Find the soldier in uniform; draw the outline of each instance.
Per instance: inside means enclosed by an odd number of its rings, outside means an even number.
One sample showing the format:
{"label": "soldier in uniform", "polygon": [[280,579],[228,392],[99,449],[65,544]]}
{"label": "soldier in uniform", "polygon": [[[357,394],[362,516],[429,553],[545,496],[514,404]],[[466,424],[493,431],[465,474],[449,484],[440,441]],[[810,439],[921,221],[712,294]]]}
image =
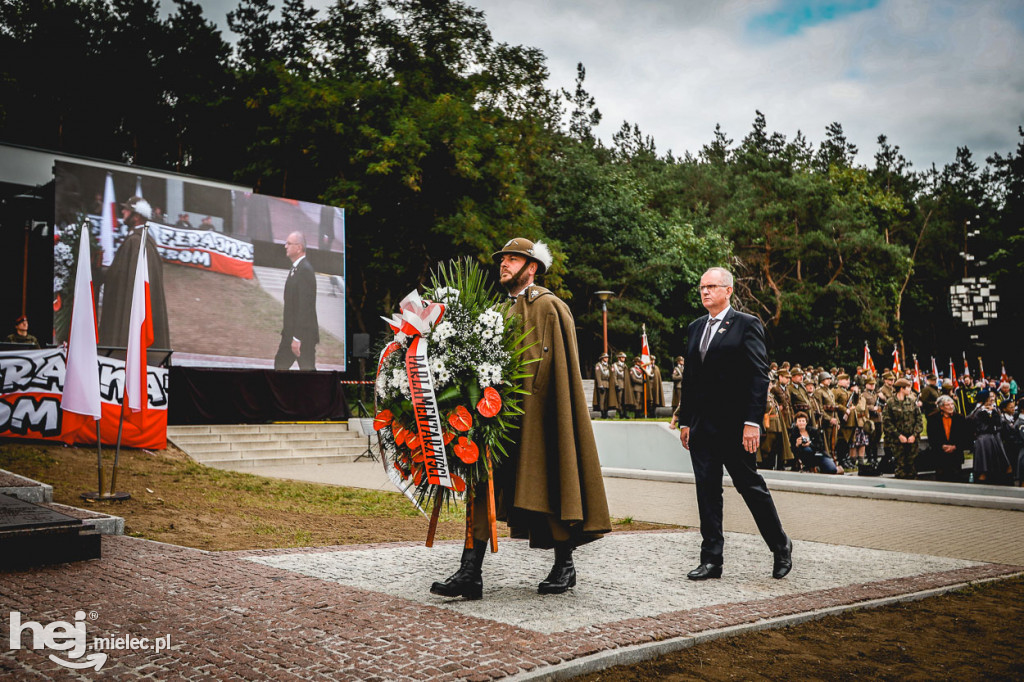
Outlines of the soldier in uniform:
{"label": "soldier in uniform", "polygon": [[835,398],[831,389],[832,376],[827,372],[822,371],[819,375],[819,386],[814,391],[812,396],[817,405],[821,416],[819,424],[825,440],[827,454],[835,456],[835,445],[838,432],[839,416]]}
{"label": "soldier in uniform", "polygon": [[885,450],[894,457],[896,468],[896,477],[902,479],[916,479],[916,459],[918,451],[918,439],[921,428],[921,413],[914,398],[910,393],[910,382],[902,378],[894,382],[895,396],[886,403],[882,416],[883,427],[885,438]]}
{"label": "soldier in uniform", "polygon": [[631,414],[631,418],[636,418],[642,416],[644,405],[644,387],[646,382],[647,376],[642,364],[642,360],[639,356],[635,356],[633,364],[626,376],[626,408]]}
{"label": "soldier in uniform", "polygon": [[851,388],[849,375],[841,371],[836,378],[837,386],[832,390],[839,420],[839,425],[836,443],[836,458],[844,468],[852,468],[852,463],[849,456],[851,442],[855,427],[855,420],[853,414],[853,404],[859,396],[860,388]]}
{"label": "soldier in uniform", "polygon": [[865,388],[863,394],[869,423],[865,424],[864,428],[869,440],[866,453],[867,457],[872,460],[876,460],[878,455],[878,448],[882,434],[882,420],[881,415],[885,402],[876,391],[876,380],[872,374],[868,372],[865,382]]}
{"label": "soldier in uniform", "polygon": [[25,345],[34,348],[41,348],[38,339],[32,335],[28,333],[29,324],[26,315],[20,315],[15,322],[15,331],[7,337],[6,342]]}
{"label": "soldier in uniform", "polygon": [[650,357],[650,365],[646,368],[648,385],[647,399],[648,403],[648,416],[652,417],[656,417],[656,408],[664,406],[664,395],[662,375],[656,360],[656,356],[652,354]]}
{"label": "soldier in uniform", "polygon": [[681,394],[681,387],[684,369],[684,359],[681,355],[676,357],[671,377],[673,384],[672,407],[673,413],[678,406]]}
{"label": "soldier in uniform", "polygon": [[[791,410],[794,415],[798,412],[804,412],[809,415],[811,414],[811,404],[810,397],[805,390],[803,380],[804,376],[804,372],[800,366],[794,366],[791,371],[791,382],[786,389],[789,396]],[[810,426],[814,426],[813,421]]]}
{"label": "soldier in uniform", "polygon": [[922,388],[920,396],[921,408],[922,413],[926,418],[935,412],[936,408],[936,402],[940,394],[937,384],[937,377],[934,373],[926,376],[926,385]]}
{"label": "soldier in uniform", "polygon": [[600,412],[602,418],[607,419],[609,407],[609,394],[611,371],[608,363],[609,355],[604,352],[600,357],[598,362],[595,366],[595,372],[593,402],[593,409]]}
{"label": "soldier in uniform", "polygon": [[[780,394],[788,403],[788,394],[784,391],[777,391],[777,384],[773,384],[769,389],[763,424],[764,428],[764,434],[758,450],[756,462],[758,468],[767,469],[782,469],[791,464],[794,456],[789,441],[789,425],[782,405],[777,398]],[[781,373],[789,374],[788,370],[778,370]]]}
{"label": "soldier in uniform", "polygon": [[626,354],[620,351],[617,355],[617,360],[611,367],[610,392],[610,401],[614,401],[617,418],[626,418],[626,376],[628,372],[626,365]]}
{"label": "soldier in uniform", "polygon": [[893,386],[896,377],[892,372],[887,370],[882,375],[882,385],[877,388],[877,392],[880,398],[887,402],[892,399],[895,393]]}

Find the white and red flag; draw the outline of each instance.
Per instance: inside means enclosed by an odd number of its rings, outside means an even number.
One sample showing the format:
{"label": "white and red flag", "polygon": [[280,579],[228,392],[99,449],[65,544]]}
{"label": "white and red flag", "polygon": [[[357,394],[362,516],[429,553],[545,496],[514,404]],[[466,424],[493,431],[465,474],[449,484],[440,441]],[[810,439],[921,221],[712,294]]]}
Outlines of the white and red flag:
{"label": "white and red flag", "polygon": [[893,365],[892,370],[894,374],[898,377],[900,372],[901,367],[898,346],[894,345],[893,356]]}
{"label": "white and red flag", "polygon": [[148,262],[146,244],[148,229],[144,229],[138,258],[133,290],[125,368],[125,380],[124,397],[127,409],[127,419],[141,428],[148,400],[147,350],[154,340],[148,271]]}
{"label": "white and red flag", "polygon": [[938,379],[939,373],[937,367],[936,359],[931,355],[931,371],[934,376]]}
{"label": "white and red flag", "polygon": [[1008,375],[1005,368],[1005,363],[1001,363],[1001,375],[1000,379],[1001,383],[1009,383]]}
{"label": "white and red flag", "polygon": [[112,173],[108,172],[106,177],[100,221],[99,245],[102,253],[102,263],[104,267],[109,266],[114,256],[114,234],[119,222],[119,215],[114,186]]}
{"label": "white and red flag", "polygon": [[641,351],[640,355],[642,364],[645,366],[651,365],[650,353],[645,324],[644,324],[642,328]]}
{"label": "white and red flag", "polygon": [[914,364],[914,378],[912,387],[915,393],[921,393],[920,372],[917,358],[915,353],[913,356]]}
{"label": "white and red flag", "polygon": [[980,356],[978,357],[979,363],[979,375],[981,381],[985,381],[985,376],[982,357]]}
{"label": "white and red flag", "polygon": [[101,419],[101,400],[97,346],[98,335],[95,315],[88,228],[82,228],[75,286],[72,317],[66,354],[66,369],[64,387],[61,399],[63,414],[63,433],[75,432]]}
{"label": "white and red flag", "polygon": [[957,376],[952,359],[950,358],[949,364],[950,374],[951,379],[954,389],[959,389],[959,382]]}
{"label": "white and red flag", "polygon": [[970,372],[968,362],[967,363],[965,352],[962,352],[964,367],[964,376],[970,376]]}
{"label": "white and red flag", "polygon": [[867,342],[865,340],[864,351],[864,357],[862,365],[865,370],[871,372],[874,376],[877,372],[870,353],[869,347]]}

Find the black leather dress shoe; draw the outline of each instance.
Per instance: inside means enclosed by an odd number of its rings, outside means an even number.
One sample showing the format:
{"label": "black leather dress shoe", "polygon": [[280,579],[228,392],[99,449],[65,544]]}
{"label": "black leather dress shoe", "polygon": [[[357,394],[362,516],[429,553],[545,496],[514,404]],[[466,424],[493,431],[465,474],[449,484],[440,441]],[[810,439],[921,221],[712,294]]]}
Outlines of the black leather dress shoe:
{"label": "black leather dress shoe", "polygon": [[776,579],[784,578],[792,569],[792,544],[791,539],[787,538],[786,547],[782,550],[774,553],[774,563],[772,576]]}
{"label": "black leather dress shoe", "polygon": [[693,580],[717,579],[722,577],[722,566],[709,563],[702,563],[687,574],[688,579]]}

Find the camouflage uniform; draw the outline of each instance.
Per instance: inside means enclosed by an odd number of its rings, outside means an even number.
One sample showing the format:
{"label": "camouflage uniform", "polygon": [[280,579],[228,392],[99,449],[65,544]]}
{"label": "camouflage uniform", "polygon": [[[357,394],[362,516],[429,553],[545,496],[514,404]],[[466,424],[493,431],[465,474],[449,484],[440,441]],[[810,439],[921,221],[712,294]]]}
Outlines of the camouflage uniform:
{"label": "camouflage uniform", "polygon": [[[888,401],[883,409],[882,418],[886,451],[893,455],[896,465],[896,478],[916,478],[916,459],[919,446],[921,414],[913,395],[902,399],[894,398]],[[900,443],[899,435],[906,437],[914,437],[914,443]]]}

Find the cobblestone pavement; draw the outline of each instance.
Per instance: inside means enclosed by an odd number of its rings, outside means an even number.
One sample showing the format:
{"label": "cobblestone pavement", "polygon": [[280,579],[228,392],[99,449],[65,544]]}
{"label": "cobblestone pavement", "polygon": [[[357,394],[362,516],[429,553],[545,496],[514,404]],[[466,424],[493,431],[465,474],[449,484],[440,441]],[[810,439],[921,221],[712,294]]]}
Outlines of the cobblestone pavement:
{"label": "cobblestone pavement", "polygon": [[[431,550],[412,543],[288,550],[211,553],[125,537],[104,537],[103,559],[3,575],[0,584],[0,618],[17,611],[23,624],[19,649],[8,648],[10,619],[0,629],[0,677],[21,680],[78,679],[208,679],[477,680],[569,674],[565,666],[663,641],[676,642],[718,630],[1013,574],[1022,568],[970,560],[797,541],[794,572],[783,581],[770,580],[771,555],[756,536],[729,533],[725,578],[697,584],[684,580],[700,541],[695,531],[616,534],[578,550],[580,582],[568,595],[537,596],[536,584],[546,573],[551,553],[531,551],[520,542],[506,541],[485,562],[485,599],[477,603],[427,596],[430,581],[451,573],[460,551],[459,543],[441,543]],[[67,671],[47,655],[74,662],[83,658],[74,651],[32,650],[31,620],[46,625],[80,618],[88,642],[97,637],[169,638],[169,650],[110,650],[100,673]]]}

